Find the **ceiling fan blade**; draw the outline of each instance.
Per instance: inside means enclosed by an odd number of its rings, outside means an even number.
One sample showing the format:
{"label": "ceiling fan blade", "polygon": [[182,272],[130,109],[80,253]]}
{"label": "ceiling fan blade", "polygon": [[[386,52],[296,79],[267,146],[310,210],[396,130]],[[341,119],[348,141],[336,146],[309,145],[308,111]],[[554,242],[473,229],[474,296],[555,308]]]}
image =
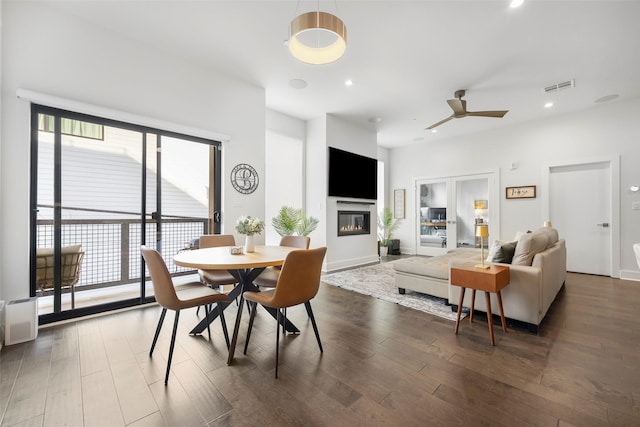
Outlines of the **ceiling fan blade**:
{"label": "ceiling fan blade", "polygon": [[490,117],[501,118],[509,111],[507,110],[499,110],[495,111],[489,111],[467,112],[466,115],[468,116],[473,116]]}
{"label": "ceiling fan blade", "polygon": [[447,102],[454,113],[453,115],[456,116],[462,116],[466,114],[466,101],[461,99],[448,99]]}
{"label": "ceiling fan blade", "polygon": [[425,130],[430,130],[453,119],[455,117],[452,115],[426,128]]}

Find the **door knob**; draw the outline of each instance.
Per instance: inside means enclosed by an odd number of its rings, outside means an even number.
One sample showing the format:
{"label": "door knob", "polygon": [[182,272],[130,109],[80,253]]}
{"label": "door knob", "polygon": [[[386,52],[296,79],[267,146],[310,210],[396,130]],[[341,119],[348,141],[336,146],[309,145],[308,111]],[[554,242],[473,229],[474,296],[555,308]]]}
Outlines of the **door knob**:
{"label": "door knob", "polygon": [[604,222],[606,223],[600,223],[595,225],[600,226],[604,228],[608,228],[609,227],[609,223],[608,223]]}

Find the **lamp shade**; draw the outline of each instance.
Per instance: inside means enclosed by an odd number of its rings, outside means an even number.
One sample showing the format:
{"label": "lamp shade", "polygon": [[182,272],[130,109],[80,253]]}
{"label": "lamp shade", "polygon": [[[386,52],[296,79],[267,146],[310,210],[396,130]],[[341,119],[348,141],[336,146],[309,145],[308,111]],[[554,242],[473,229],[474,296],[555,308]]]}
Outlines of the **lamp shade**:
{"label": "lamp shade", "polygon": [[487,209],[487,200],[475,200],[474,203],[474,209]]}
{"label": "lamp shade", "polygon": [[289,50],[293,56],[303,62],[311,64],[326,64],[337,60],[343,55],[346,49],[347,34],[347,30],[345,25],[341,19],[329,13],[317,11],[313,11],[299,15],[291,22],[290,29]]}
{"label": "lamp shade", "polygon": [[489,235],[488,229],[488,225],[477,225],[475,235],[478,237],[488,237]]}

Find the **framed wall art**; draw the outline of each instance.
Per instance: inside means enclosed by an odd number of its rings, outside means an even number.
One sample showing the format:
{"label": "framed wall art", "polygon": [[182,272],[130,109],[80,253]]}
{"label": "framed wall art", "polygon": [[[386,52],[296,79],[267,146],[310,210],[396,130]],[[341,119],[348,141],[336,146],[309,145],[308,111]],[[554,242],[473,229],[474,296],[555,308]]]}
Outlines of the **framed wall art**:
{"label": "framed wall art", "polygon": [[531,185],[529,186],[524,186],[506,187],[506,199],[513,199],[532,198],[536,198],[536,185]]}
{"label": "framed wall art", "polygon": [[405,218],[405,189],[395,189],[394,192],[394,218]]}

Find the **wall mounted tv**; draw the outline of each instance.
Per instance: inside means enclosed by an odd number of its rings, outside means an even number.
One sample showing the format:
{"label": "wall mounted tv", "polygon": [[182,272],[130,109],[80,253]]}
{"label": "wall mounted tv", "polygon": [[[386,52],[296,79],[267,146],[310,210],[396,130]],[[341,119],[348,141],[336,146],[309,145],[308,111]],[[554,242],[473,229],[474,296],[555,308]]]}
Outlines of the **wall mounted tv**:
{"label": "wall mounted tv", "polygon": [[377,159],[367,157],[338,149],[333,147],[329,147],[328,166],[328,196],[338,197],[342,197],[377,200],[377,167],[378,163]]}

